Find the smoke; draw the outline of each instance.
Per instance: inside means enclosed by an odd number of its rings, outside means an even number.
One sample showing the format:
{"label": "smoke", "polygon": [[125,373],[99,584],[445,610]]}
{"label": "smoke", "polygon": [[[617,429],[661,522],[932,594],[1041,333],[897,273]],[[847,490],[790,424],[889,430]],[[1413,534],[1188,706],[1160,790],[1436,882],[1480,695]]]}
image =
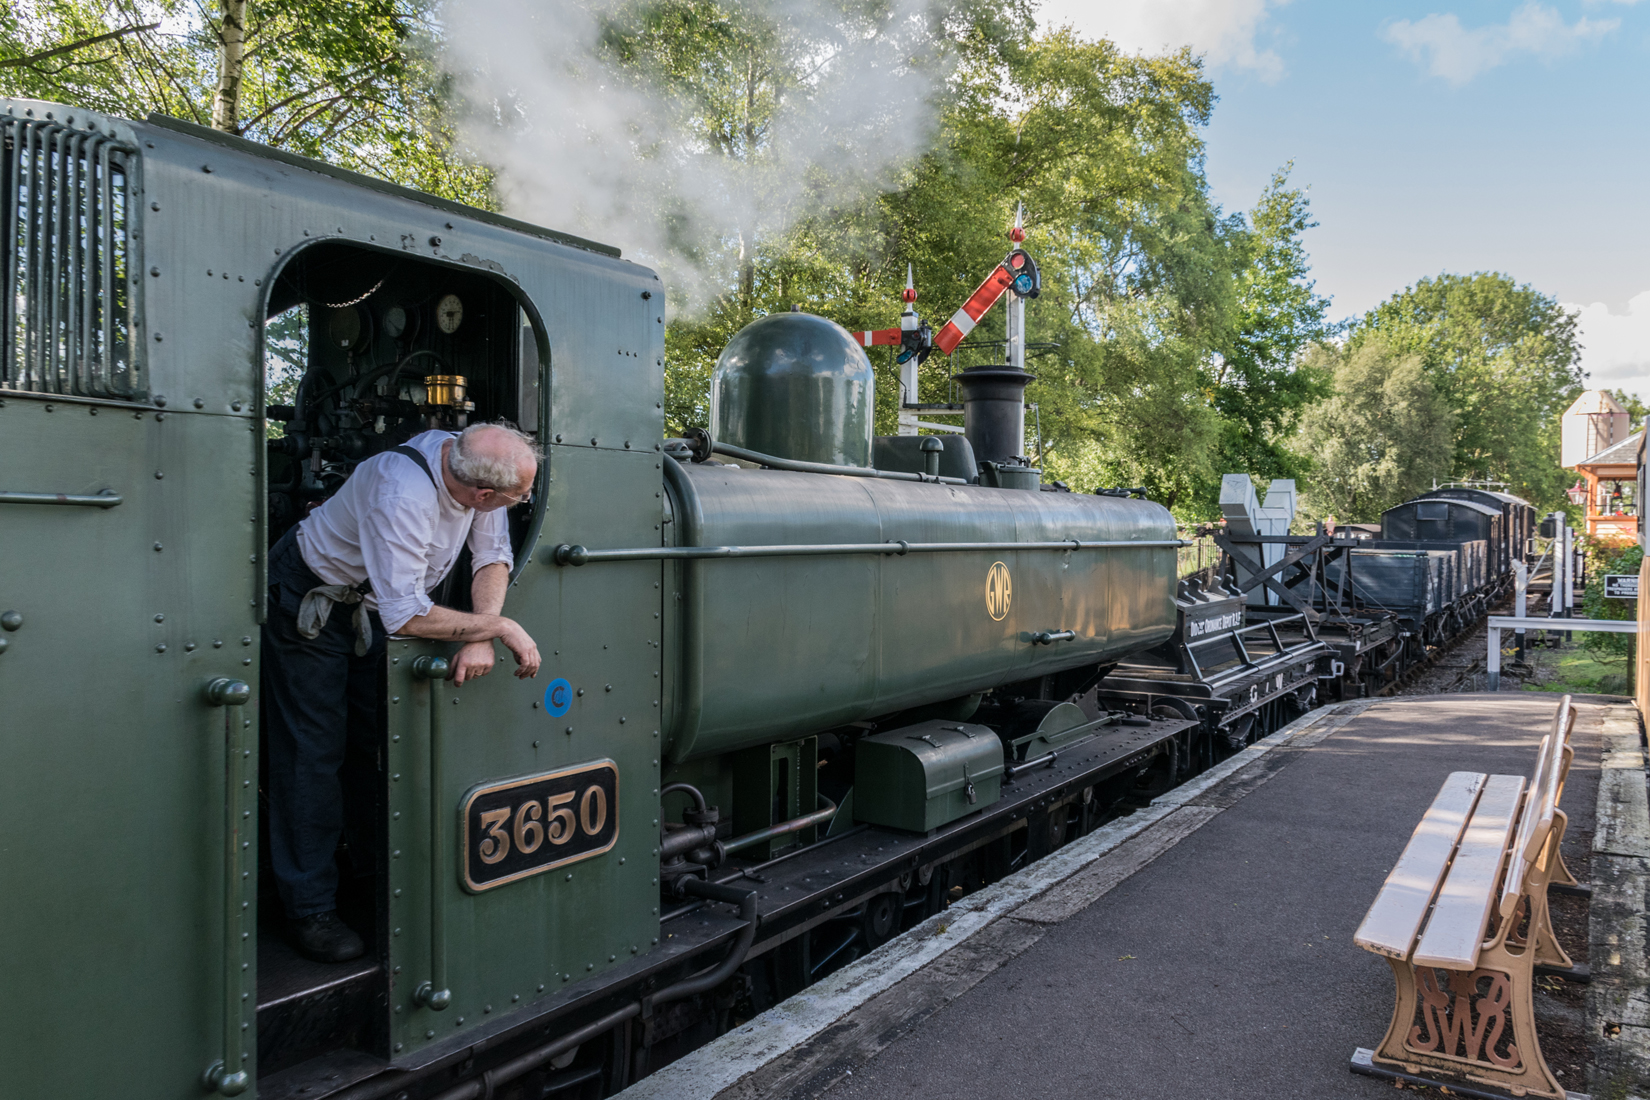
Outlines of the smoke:
{"label": "smoke", "polygon": [[495,171],[502,203],[512,216],[617,245],[630,257],[663,269],[676,307],[694,311],[737,286],[738,272],[760,244],[783,235],[806,216],[827,214],[896,184],[900,168],[929,147],[938,117],[934,101],[944,79],[946,51],[938,17],[918,0],[732,0],[716,7],[702,0],[644,4],[622,0],[449,0],[443,14],[446,36],[444,63],[457,82],[463,107],[459,134],[470,151]]}

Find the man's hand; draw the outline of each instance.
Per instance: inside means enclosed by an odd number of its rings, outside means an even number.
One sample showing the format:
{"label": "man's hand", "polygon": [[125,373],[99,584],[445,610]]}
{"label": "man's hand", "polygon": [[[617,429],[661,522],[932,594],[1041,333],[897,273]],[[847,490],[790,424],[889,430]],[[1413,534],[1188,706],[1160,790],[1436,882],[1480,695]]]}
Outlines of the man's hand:
{"label": "man's hand", "polygon": [[536,643],[520,624],[500,614],[508,584],[509,569],[502,563],[491,563],[474,574],[471,593],[474,612],[461,612],[438,606],[407,621],[396,633],[442,641],[467,643],[453,657],[453,682],[457,684],[488,673],[496,662],[491,640],[497,638],[513,654],[518,664],[516,676],[522,679],[534,678],[542,662]]}
{"label": "man's hand", "polygon": [[518,668],[515,674],[519,679],[528,679],[534,677],[539,669],[541,660],[537,645],[527,632],[512,620],[505,620],[511,628],[501,635],[499,640],[511,651],[518,663]]}
{"label": "man's hand", "polygon": [[491,671],[495,663],[495,653],[491,640],[469,642],[459,649],[452,661],[453,672],[451,681],[456,685],[460,685],[467,680],[483,676]]}

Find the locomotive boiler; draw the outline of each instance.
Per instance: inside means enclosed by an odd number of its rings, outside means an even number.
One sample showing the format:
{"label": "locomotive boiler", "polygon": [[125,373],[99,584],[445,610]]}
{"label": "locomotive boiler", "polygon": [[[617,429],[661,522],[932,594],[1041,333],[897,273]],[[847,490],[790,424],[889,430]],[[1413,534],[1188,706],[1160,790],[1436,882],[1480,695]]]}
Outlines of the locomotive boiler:
{"label": "locomotive boiler", "polygon": [[[605,1095],[992,880],[1089,830],[1162,778],[1191,723],[1106,712],[1095,687],[1107,668],[1167,640],[1175,628],[1175,524],[1157,503],[1061,491],[1012,453],[1023,371],[974,378],[967,436],[873,438],[873,377],[863,349],[831,321],[795,312],[757,320],[722,355],[708,430],[663,438],[664,290],[657,275],[608,246],[454,204],[167,118],[130,122],[62,104],[1,100],[0,549],[11,567],[0,585],[0,928],[8,996],[0,1010],[0,1091],[21,1096],[524,1097]],[[285,941],[260,832],[259,624],[266,613],[266,549],[364,460],[421,431],[501,418],[521,426],[548,455],[531,498],[509,513],[515,567],[506,610],[540,642],[545,666],[534,683],[499,675],[453,687],[442,644],[395,637],[382,668],[379,735],[344,761],[352,794],[338,906],[369,943],[364,959],[331,967],[301,959]],[[462,557],[437,599],[465,609],[469,568]]]}

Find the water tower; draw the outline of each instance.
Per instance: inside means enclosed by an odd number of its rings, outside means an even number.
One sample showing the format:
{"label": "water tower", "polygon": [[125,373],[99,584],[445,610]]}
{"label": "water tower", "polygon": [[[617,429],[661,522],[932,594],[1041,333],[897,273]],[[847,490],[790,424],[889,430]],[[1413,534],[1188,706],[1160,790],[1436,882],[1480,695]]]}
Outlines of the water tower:
{"label": "water tower", "polygon": [[1561,417],[1561,466],[1572,469],[1579,463],[1626,439],[1631,432],[1631,420],[1629,414],[1606,390],[1590,390],[1583,393]]}

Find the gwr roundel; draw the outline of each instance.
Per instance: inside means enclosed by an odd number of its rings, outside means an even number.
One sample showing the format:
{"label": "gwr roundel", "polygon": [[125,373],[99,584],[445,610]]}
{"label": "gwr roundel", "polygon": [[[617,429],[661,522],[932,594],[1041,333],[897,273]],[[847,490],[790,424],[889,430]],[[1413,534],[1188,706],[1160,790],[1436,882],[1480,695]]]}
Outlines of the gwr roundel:
{"label": "gwr roundel", "polygon": [[989,615],[995,622],[1004,619],[1008,613],[1012,598],[1012,583],[1008,568],[1001,560],[992,564],[989,570],[986,585],[986,604]]}

